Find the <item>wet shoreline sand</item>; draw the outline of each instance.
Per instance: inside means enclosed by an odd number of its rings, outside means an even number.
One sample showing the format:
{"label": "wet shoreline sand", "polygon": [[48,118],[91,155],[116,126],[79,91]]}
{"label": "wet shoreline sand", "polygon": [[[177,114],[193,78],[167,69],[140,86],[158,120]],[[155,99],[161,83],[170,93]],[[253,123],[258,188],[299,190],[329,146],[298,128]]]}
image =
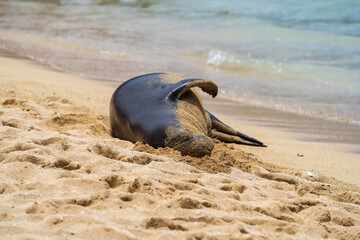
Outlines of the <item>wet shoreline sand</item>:
{"label": "wet shoreline sand", "polygon": [[[199,91],[203,99],[204,105],[207,110],[213,113],[226,123],[233,123],[233,127],[246,134],[259,139],[270,147],[263,149],[249,147],[253,153],[261,152],[263,160],[283,167],[301,170],[311,170],[350,183],[354,183],[360,185],[360,180],[357,173],[360,168],[360,154],[359,150],[360,140],[360,126],[351,124],[326,120],[295,114],[244,103],[235,102],[218,96],[214,99],[206,94]],[[112,93],[117,87],[114,83],[96,79],[80,78],[80,81],[89,81],[100,85],[107,92],[108,100],[103,96],[95,98],[103,103],[100,104],[91,103],[101,109],[98,113],[108,115],[108,102]],[[1,49],[0,55],[9,59],[13,58],[18,60],[33,67],[42,69],[46,71],[63,73],[45,64],[40,63],[16,54]],[[284,150],[287,150],[288,141],[292,141],[294,146],[301,146],[286,153],[287,157],[284,157]],[[273,148],[271,141],[276,140],[277,151],[272,152]],[[341,167],[345,171],[338,171],[339,167],[333,168],[334,164]],[[311,161],[312,157],[316,157],[321,162]],[[311,154],[306,154],[304,158],[298,156],[298,154],[304,155],[304,151]],[[302,165],[305,158],[307,163],[303,166],[297,163],[300,161]],[[269,136],[269,140],[263,137],[263,133]],[[76,80],[78,76],[69,74]],[[246,146],[242,146],[244,149],[249,148]],[[83,97],[75,101],[83,100]],[[63,94],[67,92],[66,89]]]}
{"label": "wet shoreline sand", "polygon": [[206,96],[203,96],[205,104],[209,110],[233,119],[241,121],[247,124],[265,127],[276,130],[290,133],[297,140],[313,142],[348,144],[350,145],[342,151],[349,151],[355,153],[360,153],[358,150],[360,141],[360,126],[355,124],[326,120],[282,111],[233,101],[219,98],[215,101]]}
{"label": "wet shoreline sand", "polygon": [[[295,133],[294,137],[298,140],[322,142],[330,142],[344,144],[350,144],[342,150],[355,153],[359,153],[360,135],[360,125],[338,121],[328,120],[279,110],[252,104],[231,100],[226,98],[220,94],[214,99],[204,93],[200,92],[204,103],[208,110],[243,122],[252,125],[267,127],[277,130]],[[25,62],[41,68],[53,71],[62,72],[61,70],[52,67],[45,63],[37,61],[7,50],[0,48],[0,56],[5,57],[18,59]],[[122,82],[114,82],[114,80],[93,78],[87,78],[85,79],[99,82],[114,89]],[[130,76],[135,76],[138,74],[134,73]]]}
{"label": "wet shoreline sand", "polygon": [[357,239],[360,234],[359,155],[341,151],[339,143],[305,142],[294,139],[293,133],[277,131],[259,124],[251,125],[214,111],[226,123],[269,144],[269,148],[255,148],[231,144],[216,143],[216,150],[211,157],[199,159],[182,157],[175,151],[168,149],[154,149],[142,144],[134,144],[109,137],[108,102],[114,88],[74,76],[40,67],[23,60],[0,57],[1,108],[0,145],[0,199],[0,234],[13,239],[48,237],[52,239],[80,238],[165,239],[171,238],[184,239],[275,238],[279,239],[300,238],[336,238]]}

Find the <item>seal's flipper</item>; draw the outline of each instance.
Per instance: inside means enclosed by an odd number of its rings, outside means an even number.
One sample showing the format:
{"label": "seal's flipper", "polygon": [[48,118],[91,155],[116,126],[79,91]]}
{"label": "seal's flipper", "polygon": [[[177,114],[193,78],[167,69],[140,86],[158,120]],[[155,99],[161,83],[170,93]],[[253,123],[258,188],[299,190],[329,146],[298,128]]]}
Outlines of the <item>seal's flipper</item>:
{"label": "seal's flipper", "polygon": [[253,146],[262,147],[266,147],[266,145],[261,144],[261,145],[257,143],[253,143],[242,141],[240,137],[232,135],[231,135],[212,129],[211,132],[210,137],[215,138],[223,142],[230,143],[234,143],[246,145]]}
{"label": "seal's flipper", "polygon": [[195,78],[193,79],[185,79],[181,81],[171,85],[171,90],[166,97],[166,99],[174,100],[180,98],[182,94],[194,87],[198,87],[202,89],[205,92],[209,94],[213,97],[217,96],[218,88],[217,86],[213,81]]}
{"label": "seal's flipper", "polygon": [[[225,136],[221,135],[223,139],[228,139],[229,141],[223,141],[226,142],[231,142],[249,145],[267,147],[263,143],[258,140],[248,136],[240,132],[235,130],[221,121],[213,115],[210,112],[206,111],[210,118],[212,122],[212,128],[218,131],[217,132],[218,133],[222,133],[228,137],[225,138]],[[247,141],[252,142],[250,143],[246,143],[242,141],[238,140],[236,141],[230,141],[230,138],[234,136],[235,136]]]}

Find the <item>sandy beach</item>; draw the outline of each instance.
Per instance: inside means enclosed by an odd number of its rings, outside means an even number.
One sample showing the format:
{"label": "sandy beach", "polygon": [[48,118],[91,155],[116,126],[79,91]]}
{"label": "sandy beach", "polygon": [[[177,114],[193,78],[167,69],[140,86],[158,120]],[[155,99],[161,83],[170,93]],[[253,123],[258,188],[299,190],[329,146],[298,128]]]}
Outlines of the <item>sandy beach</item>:
{"label": "sandy beach", "polygon": [[0,239],[360,239],[360,155],[346,150],[349,145],[295,140],[296,133],[279,131],[266,127],[250,125],[227,116],[218,116],[231,126],[264,141],[269,147],[259,148],[217,142],[211,156],[201,158],[185,157],[170,149],[155,149],[140,143],[135,144],[110,137],[108,114],[109,101],[114,88],[89,79],[83,79],[66,73],[56,72],[23,60],[0,56]]}

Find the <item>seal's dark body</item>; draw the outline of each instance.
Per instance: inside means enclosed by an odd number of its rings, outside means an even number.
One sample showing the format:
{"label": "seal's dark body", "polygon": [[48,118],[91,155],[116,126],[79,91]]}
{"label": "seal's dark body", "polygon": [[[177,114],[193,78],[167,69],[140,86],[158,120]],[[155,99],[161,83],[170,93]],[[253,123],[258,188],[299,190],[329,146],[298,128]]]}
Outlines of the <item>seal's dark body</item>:
{"label": "seal's dark body", "polygon": [[164,147],[164,139],[167,137],[165,131],[169,126],[180,127],[179,123],[176,119],[176,101],[167,100],[165,99],[171,89],[171,84],[160,81],[159,73],[140,76],[129,80],[117,88],[111,99],[110,108],[110,120],[112,133],[115,137],[133,142],[140,141],[148,144],[154,147]]}
{"label": "seal's dark body", "polygon": [[[255,146],[265,146],[259,141],[235,130],[225,124],[204,109],[199,95],[191,88],[198,87],[215,97],[218,90],[216,84],[209,80],[199,79],[182,79],[176,76],[162,73],[153,73],[133,78],[120,85],[115,91],[111,99],[110,106],[110,118],[111,132],[114,137],[133,142],[141,141],[155,147],[163,147],[167,146],[172,147],[180,151],[184,155],[190,155],[200,157],[211,154],[214,144],[210,137],[218,139],[225,142],[243,144]],[[189,114],[194,117],[188,117]]]}

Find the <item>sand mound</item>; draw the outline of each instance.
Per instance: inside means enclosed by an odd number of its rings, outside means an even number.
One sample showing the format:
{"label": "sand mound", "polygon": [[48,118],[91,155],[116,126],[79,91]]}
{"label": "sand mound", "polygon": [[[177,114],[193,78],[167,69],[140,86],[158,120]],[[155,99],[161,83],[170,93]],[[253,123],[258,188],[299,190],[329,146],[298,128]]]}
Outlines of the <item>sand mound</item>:
{"label": "sand mound", "polygon": [[[134,144],[110,137],[108,116],[94,113],[85,106],[79,106],[61,97],[28,95],[13,90],[0,92],[0,236],[5,239],[35,239],[47,237],[51,239],[229,239],[316,239],[321,238],[360,239],[360,198],[358,192],[341,190],[336,186],[319,182],[319,178],[309,177],[300,172],[295,174],[272,165],[263,163],[252,155],[244,152],[237,146],[217,142],[212,156],[203,158],[183,157],[176,151],[169,149],[155,149],[140,143]],[[6,90],[7,82],[1,82],[1,88]]]}

